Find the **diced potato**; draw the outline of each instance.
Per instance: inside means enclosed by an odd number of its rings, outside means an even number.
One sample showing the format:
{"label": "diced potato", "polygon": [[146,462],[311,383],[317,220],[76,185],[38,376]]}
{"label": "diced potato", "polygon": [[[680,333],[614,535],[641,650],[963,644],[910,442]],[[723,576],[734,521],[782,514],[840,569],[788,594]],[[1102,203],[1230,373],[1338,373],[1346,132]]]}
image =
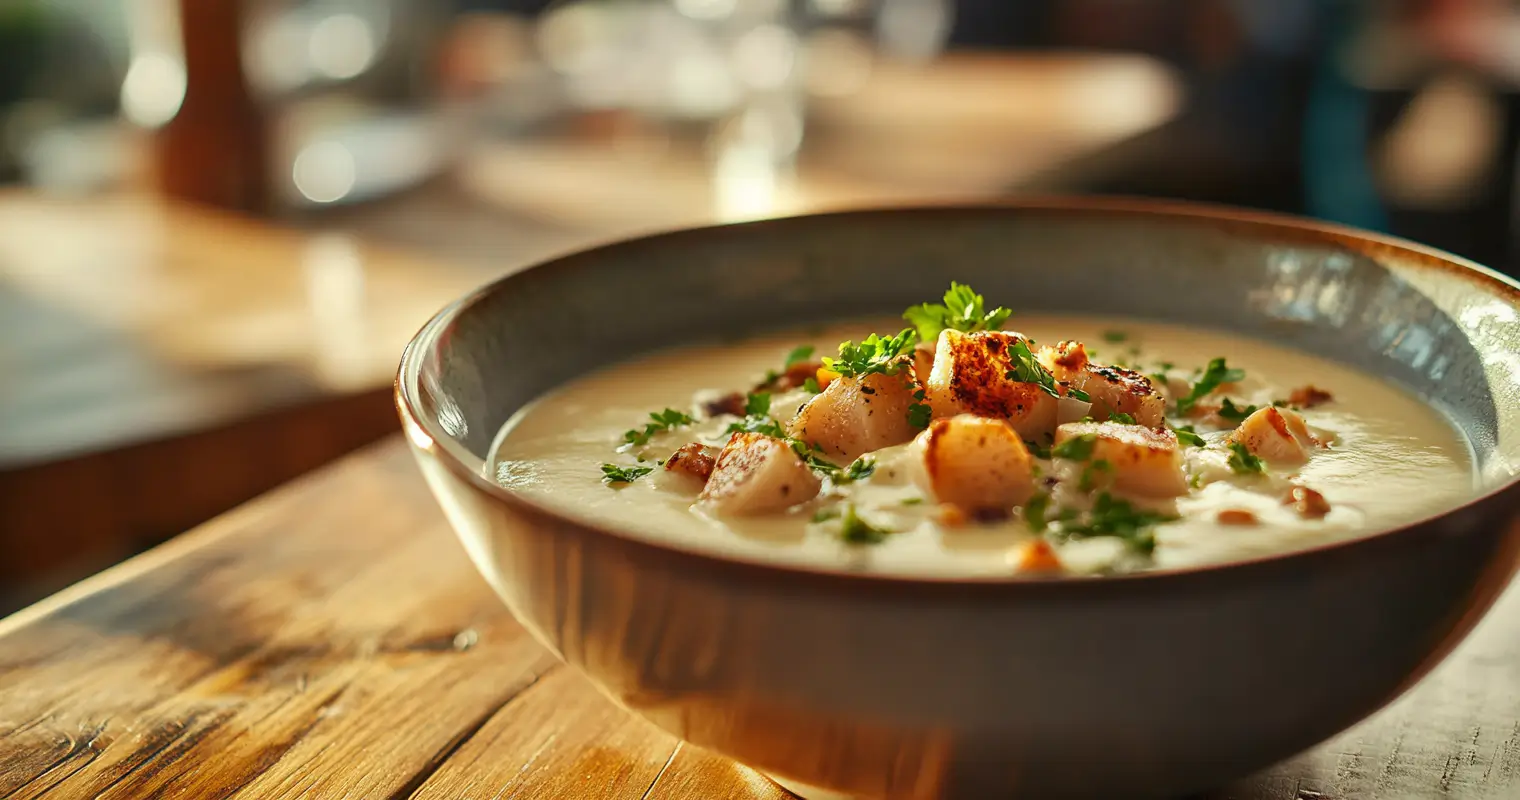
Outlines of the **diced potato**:
{"label": "diced potato", "polygon": [[1171,430],[1108,422],[1079,422],[1063,424],[1057,429],[1055,439],[1057,447],[1070,440],[1086,436],[1094,438],[1090,462],[1103,461],[1111,466],[1115,489],[1135,494],[1162,497],[1180,496],[1187,493],[1188,487],[1182,468],[1182,452],[1175,434]]}
{"label": "diced potato", "polygon": [[1252,453],[1267,462],[1277,464],[1301,464],[1308,460],[1311,450],[1317,443],[1301,416],[1292,411],[1273,407],[1264,407],[1250,414],[1229,437],[1229,441],[1239,443]]}
{"label": "diced potato", "polygon": [[715,460],[718,453],[717,448],[693,442],[685,445],[675,451],[664,463],[664,470],[670,474],[683,476],[694,480],[699,483],[705,483],[715,467]]}
{"label": "diced potato", "polygon": [[763,434],[741,432],[733,434],[718,456],[710,476],[698,499],[699,504],[720,514],[733,515],[753,515],[779,511],[815,497],[821,488],[821,481],[786,442]]}
{"label": "diced potato", "polygon": [[863,378],[840,377],[831,382],[824,391],[807,402],[788,425],[788,433],[793,437],[819,447],[824,455],[841,463],[847,463],[868,452],[910,441],[919,430],[909,422],[909,408],[915,402],[914,393],[919,389],[908,368],[895,375],[870,374]]}
{"label": "diced potato", "polygon": [[1027,500],[1035,490],[1031,457],[1027,448],[1017,432],[1002,420],[966,415],[934,420],[914,441],[913,449],[920,468],[916,472],[917,483],[940,503],[952,504],[969,512],[1005,512]]}
{"label": "diced potato", "polygon": [[928,400],[935,416],[943,418],[966,414],[1006,420],[1023,440],[1042,442],[1055,428],[1059,400],[1046,392],[1037,384],[1013,380],[1006,376],[1016,366],[1009,349],[1028,341],[1015,332],[983,331],[969,334],[946,329],[940,334],[930,378],[926,387]]}

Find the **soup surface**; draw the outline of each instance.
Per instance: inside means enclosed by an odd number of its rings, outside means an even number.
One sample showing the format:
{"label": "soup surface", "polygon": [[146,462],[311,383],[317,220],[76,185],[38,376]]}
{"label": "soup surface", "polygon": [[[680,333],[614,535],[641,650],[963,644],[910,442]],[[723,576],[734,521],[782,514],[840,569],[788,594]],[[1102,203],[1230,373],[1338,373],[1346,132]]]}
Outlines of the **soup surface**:
{"label": "soup surface", "polygon": [[[986,330],[938,332],[933,323],[874,344],[863,337],[902,328],[902,321],[885,320],[665,352],[588,375],[538,400],[503,426],[490,468],[501,485],[576,517],[685,547],[786,564],[919,576],[1091,574],[1214,563],[1298,549],[1370,532],[1449,508],[1474,491],[1470,451],[1455,429],[1431,407],[1377,379],[1310,355],[1216,332],[1120,320],[1021,315],[1003,322],[990,315]],[[840,348],[833,362],[814,357]]]}

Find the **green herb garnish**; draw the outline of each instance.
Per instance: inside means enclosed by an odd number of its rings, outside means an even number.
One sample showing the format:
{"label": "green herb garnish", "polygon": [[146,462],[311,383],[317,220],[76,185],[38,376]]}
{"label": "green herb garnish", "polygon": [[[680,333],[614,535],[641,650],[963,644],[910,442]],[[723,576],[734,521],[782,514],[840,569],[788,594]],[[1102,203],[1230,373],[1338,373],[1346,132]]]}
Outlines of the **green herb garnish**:
{"label": "green herb garnish", "polygon": [[1054,446],[1051,451],[1052,456],[1077,461],[1085,461],[1092,457],[1097,439],[1096,434],[1087,433],[1072,437]]}
{"label": "green herb garnish", "polygon": [[920,497],[909,497],[901,500],[899,504],[906,506],[914,506],[924,504],[924,498]]}
{"label": "green herb garnish", "polygon": [[894,337],[883,338],[873,333],[858,344],[848,341],[840,343],[838,358],[822,358],[824,368],[843,376],[861,377],[872,374],[895,375],[908,364],[902,357],[910,353],[917,340],[917,336],[913,329],[905,329]]}
{"label": "green herb garnish", "polygon": [[1090,491],[1096,487],[1100,480],[1105,480],[1113,473],[1113,465],[1109,462],[1101,459],[1093,461],[1084,467],[1079,480],[1078,489],[1085,492]]}
{"label": "green herb garnish", "polygon": [[859,545],[864,544],[876,544],[884,541],[890,531],[873,525],[867,522],[858,515],[854,504],[846,504],[841,519],[839,534],[840,538],[847,543]]}
{"label": "green herb garnish", "polygon": [[771,404],[771,394],[766,392],[755,392],[747,395],[745,409],[746,415],[755,416],[765,416],[769,415]]}
{"label": "green herb garnish", "polygon": [[1234,421],[1239,421],[1243,420],[1251,414],[1258,410],[1258,406],[1254,405],[1240,406],[1235,405],[1229,398],[1225,398],[1222,402],[1221,407],[1217,413],[1223,419]]}
{"label": "green herb garnish", "polygon": [[1045,459],[1049,459],[1053,456],[1051,446],[1038,444],[1025,439],[1024,443],[1032,455],[1038,458]]}
{"label": "green herb garnish", "polygon": [[1137,508],[1127,501],[1117,498],[1105,491],[1097,495],[1085,521],[1071,520],[1062,523],[1061,530],[1064,535],[1080,538],[1107,536],[1120,538],[1136,551],[1147,555],[1153,552],[1155,547],[1155,537],[1152,529],[1155,525],[1174,520],[1173,516]]}
{"label": "green herb garnish", "polygon": [[653,435],[678,427],[692,424],[694,420],[688,415],[671,407],[659,412],[652,412],[649,416],[652,421],[646,424],[643,430],[632,429],[624,432],[624,439],[625,443],[641,446],[647,444]]}
{"label": "green herb garnish", "polygon": [[1017,339],[1008,347],[1008,353],[1013,365],[1004,376],[1008,379],[1017,382],[1035,384],[1052,397],[1060,397],[1053,374],[1042,365],[1032,353],[1026,340]]}
{"label": "green herb garnish", "polygon": [[1108,330],[1101,333],[1102,338],[1107,342],[1115,344],[1125,342],[1130,338],[1127,332],[1120,330]]}
{"label": "green herb garnish", "polygon": [[1068,387],[1067,392],[1068,396],[1073,398],[1081,402],[1091,402],[1091,398],[1089,393],[1081,389]]}
{"label": "green herb garnish", "polygon": [[924,389],[920,388],[913,393],[914,402],[908,407],[908,421],[911,426],[918,429],[924,429],[928,427],[932,419],[932,407],[924,402],[926,397]]}
{"label": "green herb garnish", "polygon": [[1265,465],[1261,458],[1253,454],[1241,442],[1229,442],[1229,448],[1231,452],[1227,464],[1235,473],[1243,475],[1265,473]]}
{"label": "green herb garnish", "polygon": [[876,471],[876,462],[872,459],[862,457],[851,463],[840,476],[843,480],[852,482],[864,479],[871,476]]}
{"label": "green herb garnish", "polygon": [[650,467],[622,467],[609,463],[605,463],[600,466],[603,474],[603,482],[609,485],[620,484],[627,484],[647,475],[654,470]]}
{"label": "green herb garnish", "polygon": [[798,364],[806,362],[813,354],[816,348],[811,344],[798,346],[789,352],[784,361],[783,369],[788,369]]}
{"label": "green herb garnish", "polygon": [[839,466],[820,457],[821,448],[815,444],[811,444],[797,439],[789,439],[788,443],[800,459],[811,469],[817,472],[821,472],[837,480],[841,474],[841,470]]}
{"label": "green herb garnish", "polygon": [[812,516],[811,520],[815,523],[821,523],[836,518],[840,516],[840,511],[833,506],[828,508],[822,508],[816,511]]}
{"label": "green herb garnish", "polygon": [[1134,416],[1126,413],[1115,411],[1111,411],[1108,418],[1109,421],[1116,422],[1121,424],[1132,425],[1138,424]]}
{"label": "green herb garnish", "polygon": [[788,436],[785,430],[777,420],[767,415],[762,414],[758,415],[749,415],[740,420],[730,424],[725,432],[730,434],[735,433],[758,433],[775,438],[784,439]]}
{"label": "green herb garnish", "polygon": [[913,325],[922,341],[932,341],[946,328],[968,333],[983,330],[998,330],[1012,313],[1008,308],[998,307],[989,312],[985,311],[985,299],[966,285],[952,281],[943,298],[943,304],[922,304],[910,308],[901,316]]}
{"label": "green herb garnish", "polygon": [[1177,403],[1177,413],[1187,413],[1201,399],[1211,393],[1221,385],[1239,381],[1246,377],[1243,370],[1229,368],[1224,357],[1211,360],[1199,379],[1192,386],[1189,394],[1179,399]]}
{"label": "green herb garnish", "polygon": [[810,376],[803,382],[803,388],[810,393],[815,395],[822,392],[822,388],[814,376]]}
{"label": "green herb garnish", "polygon": [[1204,446],[1205,442],[1204,438],[1196,433],[1193,425],[1174,427],[1174,432],[1178,438],[1179,442],[1186,446]]}

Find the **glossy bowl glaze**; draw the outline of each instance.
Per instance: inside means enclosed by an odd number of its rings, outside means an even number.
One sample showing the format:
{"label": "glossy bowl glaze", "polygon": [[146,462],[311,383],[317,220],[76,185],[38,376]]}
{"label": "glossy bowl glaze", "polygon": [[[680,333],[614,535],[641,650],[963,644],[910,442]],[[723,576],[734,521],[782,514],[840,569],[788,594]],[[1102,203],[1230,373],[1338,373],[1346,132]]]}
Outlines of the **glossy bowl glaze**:
{"label": "glossy bowl glaze", "polygon": [[[1315,745],[1386,704],[1430,669],[1468,632],[1516,570],[1520,543],[1520,288],[1489,271],[1416,245],[1299,220],[1212,208],[1118,200],[1074,199],[1004,205],[848,212],[662,234],[567,256],[500,280],[442,311],[408,346],[397,382],[398,407],[426,478],[475,563],[524,626],[617,702],[679,736],[795,784],[867,799],[1175,795],[1224,783]],[[900,309],[938,293],[954,278],[1021,309],[1147,318],[1254,336],[1336,359],[1404,387],[1448,414],[1473,444],[1481,487],[1463,507],[1377,535],[1282,556],[1181,571],[1067,580],[908,579],[780,568],[672,546],[582,522],[509,493],[485,477],[484,461],[498,427],[527,401],[590,370],[669,346]]]}

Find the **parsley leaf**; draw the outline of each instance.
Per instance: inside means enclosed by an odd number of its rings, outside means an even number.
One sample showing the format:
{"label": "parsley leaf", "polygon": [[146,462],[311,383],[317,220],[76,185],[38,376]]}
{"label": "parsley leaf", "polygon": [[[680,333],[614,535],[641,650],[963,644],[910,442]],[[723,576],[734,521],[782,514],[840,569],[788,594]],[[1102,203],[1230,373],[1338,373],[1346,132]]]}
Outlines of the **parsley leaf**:
{"label": "parsley leaf", "polygon": [[653,467],[622,467],[609,463],[603,463],[601,467],[604,483],[610,486],[616,484],[627,484],[653,472]]}
{"label": "parsley leaf", "polygon": [[1047,445],[1041,445],[1025,439],[1024,443],[1032,455],[1038,458],[1047,459],[1052,458],[1052,449]]}
{"label": "parsley leaf", "polygon": [[1078,487],[1079,491],[1090,491],[1096,487],[1100,481],[1106,481],[1112,475],[1114,468],[1110,462],[1101,459],[1093,461],[1084,468],[1080,476]]}
{"label": "parsley leaf", "polygon": [[932,418],[932,407],[924,402],[926,396],[924,389],[918,388],[913,394],[914,403],[910,404],[908,411],[908,421],[911,426],[918,429],[924,429],[928,427]]}
{"label": "parsley leaf", "polygon": [[1018,339],[1007,349],[1013,364],[1012,368],[1006,373],[1005,377],[1016,382],[1037,384],[1042,390],[1053,397],[1060,397],[1055,384],[1055,379],[1052,373],[1041,365],[1032,353],[1026,340]]}
{"label": "parsley leaf", "polygon": [[1047,514],[1051,496],[1043,491],[1035,494],[1025,503],[1022,514],[1025,523],[1032,531],[1037,532],[1043,531],[1048,523]]}
{"label": "parsley leaf", "polygon": [[1102,338],[1107,342],[1116,344],[1124,342],[1129,339],[1129,334],[1121,330],[1108,330],[1101,333]]}
{"label": "parsley leaf", "polygon": [[632,429],[624,432],[624,442],[638,446],[646,445],[653,435],[678,427],[693,424],[693,417],[675,409],[667,408],[659,412],[653,412],[649,415],[652,421],[646,424],[643,430]]}
{"label": "parsley leaf", "polygon": [[803,382],[803,388],[808,392],[815,395],[822,392],[822,388],[814,376],[810,376]]}
{"label": "parsley leaf", "polygon": [[787,441],[799,458],[811,469],[837,479],[841,474],[840,467],[818,456],[819,447],[797,439],[791,439]]}
{"label": "parsley leaf", "polygon": [[833,506],[828,508],[822,508],[816,511],[811,518],[813,523],[821,523],[840,516],[840,511]]}
{"label": "parsley leaf", "polygon": [[812,356],[816,348],[812,345],[801,345],[789,352],[784,361],[783,369],[788,369],[798,364],[803,363]]}
{"label": "parsley leaf", "polygon": [[1156,543],[1152,528],[1157,524],[1172,521],[1175,517],[1160,513],[1137,508],[1127,501],[1117,498],[1105,491],[1097,495],[1085,521],[1071,520],[1062,523],[1061,530],[1064,535],[1080,538],[1110,536],[1119,538],[1141,554],[1153,553]]}
{"label": "parsley leaf", "polygon": [[1198,401],[1212,392],[1223,384],[1240,381],[1246,377],[1243,370],[1229,368],[1224,357],[1212,359],[1201,376],[1193,385],[1188,395],[1180,398],[1177,403],[1177,413],[1187,413]]}
{"label": "parsley leaf", "polygon": [[890,531],[870,524],[859,516],[853,504],[847,504],[842,515],[839,533],[840,538],[847,543],[859,545],[864,544],[876,544],[885,540],[886,536]]}
{"label": "parsley leaf", "polygon": [[920,497],[908,497],[901,500],[899,504],[906,506],[914,506],[924,504],[924,498]]}
{"label": "parsley leaf", "polygon": [[725,432],[730,434],[735,433],[758,433],[776,438],[785,439],[787,435],[784,429],[777,420],[767,415],[750,415],[729,425]]}
{"label": "parsley leaf", "polygon": [[1091,398],[1089,393],[1081,389],[1068,387],[1067,391],[1067,395],[1081,402],[1091,402]]}
{"label": "parsley leaf", "polygon": [[850,464],[840,475],[841,479],[852,482],[870,477],[876,471],[876,461],[862,456]]}
{"label": "parsley leaf", "polygon": [[1243,475],[1266,473],[1265,466],[1262,459],[1251,453],[1241,442],[1232,442],[1228,444],[1231,451],[1227,464],[1235,473]]}
{"label": "parsley leaf", "polygon": [[1067,439],[1052,448],[1051,453],[1053,457],[1062,458],[1078,461],[1084,461],[1092,457],[1097,438],[1096,434],[1088,433]]}
{"label": "parsley leaf", "polygon": [[903,318],[913,324],[922,341],[933,341],[943,329],[951,329],[969,333],[982,330],[998,330],[1012,313],[1009,309],[1001,307],[986,312],[984,298],[966,285],[952,281],[943,298],[943,304],[921,304],[904,311]]}
{"label": "parsley leaf", "polygon": [[746,399],[745,414],[752,416],[764,416],[769,414],[771,403],[771,394],[766,392],[755,392],[749,394]]}
{"label": "parsley leaf", "polygon": [[1243,407],[1235,405],[1229,398],[1225,398],[1218,412],[1218,416],[1224,419],[1234,421],[1239,421],[1243,420],[1251,414],[1258,410],[1258,406],[1254,405],[1248,405]]}
{"label": "parsley leaf", "polygon": [[1109,415],[1109,421],[1130,425],[1134,425],[1138,424],[1134,416],[1126,413],[1115,411],[1111,411]]}
{"label": "parsley leaf", "polygon": [[824,368],[841,375],[859,377],[871,374],[895,375],[908,364],[901,358],[910,352],[918,339],[913,329],[905,329],[894,337],[883,338],[873,333],[858,344],[848,341],[840,343],[838,358],[822,358]]}
{"label": "parsley leaf", "polygon": [[1198,435],[1192,425],[1174,427],[1174,432],[1178,438],[1179,442],[1185,446],[1205,446],[1205,441],[1202,436]]}

